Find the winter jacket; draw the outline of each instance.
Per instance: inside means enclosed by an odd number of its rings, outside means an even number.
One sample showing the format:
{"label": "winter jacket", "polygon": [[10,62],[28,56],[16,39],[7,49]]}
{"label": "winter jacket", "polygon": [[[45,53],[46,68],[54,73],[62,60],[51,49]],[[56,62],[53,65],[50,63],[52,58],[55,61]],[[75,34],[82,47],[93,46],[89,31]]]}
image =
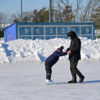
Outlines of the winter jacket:
{"label": "winter jacket", "polygon": [[79,39],[74,31],[70,31],[67,35],[69,37],[71,37],[71,41],[70,46],[67,50],[71,50],[71,54],[69,54],[69,60],[80,60],[81,58],[81,53],[80,55],[81,47],[81,43],[80,39]]}
{"label": "winter jacket", "polygon": [[63,56],[68,54],[66,52],[60,53],[56,51],[54,51],[54,53],[49,56],[46,60],[45,62],[46,62],[51,65],[51,67],[58,61],[60,56]]}

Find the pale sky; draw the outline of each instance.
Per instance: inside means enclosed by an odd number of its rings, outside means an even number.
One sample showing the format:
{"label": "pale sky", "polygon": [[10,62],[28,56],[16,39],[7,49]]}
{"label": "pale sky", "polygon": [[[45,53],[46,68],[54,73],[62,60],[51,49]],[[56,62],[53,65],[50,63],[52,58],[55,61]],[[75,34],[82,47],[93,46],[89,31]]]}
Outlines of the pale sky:
{"label": "pale sky", "polygon": [[[19,12],[21,12],[21,0],[0,0],[0,12],[8,13],[9,14],[13,14]],[[28,11],[34,11],[36,8],[38,10],[42,8],[43,7],[49,8],[49,0],[22,0],[22,5],[23,3],[22,9],[23,7],[23,12]],[[76,3],[77,5],[77,0],[69,0],[73,3],[73,7],[77,8],[75,7],[77,7]],[[81,1],[83,2],[82,5],[83,7],[83,3],[85,6],[85,3],[84,3],[86,0]]]}
{"label": "pale sky", "polygon": [[[21,0],[0,0],[0,12],[8,13],[13,14],[11,13],[16,13],[18,10],[20,13],[21,9]],[[48,9],[49,5],[49,0],[22,0],[23,6],[23,12],[26,11],[33,11],[35,9],[41,9],[43,7],[47,7]]]}

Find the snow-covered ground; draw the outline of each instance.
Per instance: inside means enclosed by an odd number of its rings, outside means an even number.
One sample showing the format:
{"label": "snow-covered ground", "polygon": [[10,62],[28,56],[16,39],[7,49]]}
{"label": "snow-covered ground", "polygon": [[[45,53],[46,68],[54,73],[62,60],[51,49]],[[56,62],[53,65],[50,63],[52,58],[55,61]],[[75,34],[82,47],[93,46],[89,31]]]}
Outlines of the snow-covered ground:
{"label": "snow-covered ground", "polygon": [[[85,79],[83,83],[72,84],[68,84],[67,81],[71,80],[71,75],[69,65],[68,55],[63,57],[60,57],[60,59],[57,64],[54,65],[52,69],[53,69],[52,80],[54,81],[54,85],[46,85],[45,82],[45,69],[44,62],[47,57],[55,50],[59,47],[63,45],[65,47],[64,51],[65,50],[69,47],[70,41],[69,39],[61,39],[41,40],[26,40],[20,39],[13,41],[12,41],[5,43],[1,41],[0,42],[0,100],[100,100],[100,49],[100,39],[95,40],[91,40],[84,38],[80,38],[82,42],[81,55],[82,60],[80,61],[79,62],[78,67],[85,77]],[[77,76],[77,80],[79,81],[79,79]]]}

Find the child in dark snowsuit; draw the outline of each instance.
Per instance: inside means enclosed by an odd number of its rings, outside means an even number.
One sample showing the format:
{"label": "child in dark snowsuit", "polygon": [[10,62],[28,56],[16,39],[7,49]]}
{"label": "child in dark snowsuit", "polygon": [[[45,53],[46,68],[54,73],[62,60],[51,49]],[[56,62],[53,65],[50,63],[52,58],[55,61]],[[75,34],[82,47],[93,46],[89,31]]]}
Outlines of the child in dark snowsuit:
{"label": "child in dark snowsuit", "polygon": [[53,84],[53,81],[51,79],[52,70],[52,66],[58,61],[60,56],[64,56],[67,55],[67,52],[63,52],[64,47],[62,45],[61,47],[57,49],[57,50],[52,53],[54,54],[52,54],[45,60],[45,64],[46,76],[46,84]]}

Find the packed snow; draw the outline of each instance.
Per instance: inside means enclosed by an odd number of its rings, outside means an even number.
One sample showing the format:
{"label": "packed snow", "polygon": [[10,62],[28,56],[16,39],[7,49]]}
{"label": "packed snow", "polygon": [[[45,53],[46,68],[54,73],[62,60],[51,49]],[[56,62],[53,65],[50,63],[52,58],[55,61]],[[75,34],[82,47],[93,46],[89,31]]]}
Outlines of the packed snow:
{"label": "packed snow", "polygon": [[[72,79],[70,71],[70,64],[68,59],[68,55],[66,56],[60,57],[60,60],[53,66],[52,71],[52,80],[54,81],[54,85],[46,85],[45,83],[45,79],[46,75],[44,63],[45,59],[51,54],[59,47],[63,45],[65,47],[64,51],[69,47],[70,43],[70,39],[61,39],[54,38],[56,39],[44,40],[26,40],[20,39],[13,41],[12,41],[5,43],[1,41],[0,42],[0,100],[100,100],[100,39],[92,40],[85,38],[80,38],[82,43],[81,50],[81,58],[83,58],[79,61],[78,66],[79,69],[85,77],[85,79],[82,83],[72,84],[68,84],[67,82]],[[79,79],[77,76],[77,81],[79,81]]]}
{"label": "packed snow", "polygon": [[[19,62],[34,61],[43,61],[59,47],[62,46],[64,46],[64,51],[69,47],[70,43],[70,39],[64,39],[58,38],[60,39],[54,38],[56,39],[44,40],[35,39],[37,40],[26,40],[20,39],[12,41],[5,43],[1,41],[0,44],[0,63],[15,63]],[[91,60],[95,59],[96,60],[100,59],[100,39],[93,40],[85,38],[82,38],[80,37],[82,43],[81,50],[81,59],[84,60]],[[68,54],[67,56],[61,57],[60,56],[60,60],[68,60]]]}

